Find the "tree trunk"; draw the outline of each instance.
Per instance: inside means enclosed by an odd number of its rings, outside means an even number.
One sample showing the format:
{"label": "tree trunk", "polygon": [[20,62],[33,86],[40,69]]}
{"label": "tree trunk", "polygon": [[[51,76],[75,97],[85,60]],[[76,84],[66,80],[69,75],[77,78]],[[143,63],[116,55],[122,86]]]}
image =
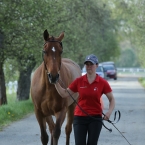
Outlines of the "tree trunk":
{"label": "tree trunk", "polygon": [[23,71],[25,70],[21,70],[20,72],[20,76],[18,81],[17,96],[17,100],[19,101],[24,100],[28,100],[29,99],[30,91],[31,78],[31,74],[34,67],[35,67],[35,62],[32,66],[31,64],[31,67],[27,68],[27,70]]}
{"label": "tree trunk", "polygon": [[7,104],[7,100],[6,91],[5,80],[3,68],[3,64],[4,63],[0,62],[0,105]]}

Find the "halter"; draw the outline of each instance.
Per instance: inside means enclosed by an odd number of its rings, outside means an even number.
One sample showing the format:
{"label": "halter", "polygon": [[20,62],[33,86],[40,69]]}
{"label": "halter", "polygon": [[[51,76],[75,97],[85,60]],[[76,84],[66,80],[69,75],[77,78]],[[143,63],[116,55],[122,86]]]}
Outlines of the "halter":
{"label": "halter", "polygon": [[[44,66],[48,76],[48,80],[49,79],[50,71],[49,73],[44,59],[43,54],[46,54],[46,51],[44,50],[42,50],[42,57],[44,64]],[[44,44],[44,45],[49,42],[58,42],[63,50],[63,46],[61,41],[54,40],[54,39],[53,35],[52,38],[53,40],[47,40]],[[58,74],[59,74],[61,66],[61,63],[59,69]]]}

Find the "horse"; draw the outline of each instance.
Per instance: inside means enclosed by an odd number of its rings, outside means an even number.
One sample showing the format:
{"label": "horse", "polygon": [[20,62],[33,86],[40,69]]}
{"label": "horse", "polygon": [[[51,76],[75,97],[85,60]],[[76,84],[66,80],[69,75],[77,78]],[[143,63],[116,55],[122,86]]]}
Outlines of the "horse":
{"label": "horse", "polygon": [[[66,119],[67,119],[65,128],[66,138],[66,145],[69,145],[71,130],[72,132],[72,126],[74,115],[75,102],[74,101],[71,97],[66,98],[62,98],[57,91],[54,84],[56,84],[58,81],[63,88],[64,88],[64,86],[68,87],[71,82],[76,79],[76,78],[81,76],[81,70],[78,64],[73,61],[70,59],[66,58],[62,58],[61,54],[62,54],[63,51],[62,40],[64,37],[64,32],[63,32],[57,37],[49,36],[49,34],[47,30],[45,30],[43,34],[44,40],[45,41],[44,46],[42,53],[42,56],[43,60],[41,64],[35,71],[32,78],[31,85],[31,89],[30,87],[32,101],[34,105],[34,109],[36,118],[40,127],[41,135],[41,141],[43,145],[47,145],[49,140],[49,137],[46,130],[48,123],[49,130],[51,137],[51,145],[58,145],[58,141],[61,133],[61,127],[66,117]],[[78,97],[78,93],[73,94],[73,98],[77,101]],[[54,116],[55,118],[52,117]]]}

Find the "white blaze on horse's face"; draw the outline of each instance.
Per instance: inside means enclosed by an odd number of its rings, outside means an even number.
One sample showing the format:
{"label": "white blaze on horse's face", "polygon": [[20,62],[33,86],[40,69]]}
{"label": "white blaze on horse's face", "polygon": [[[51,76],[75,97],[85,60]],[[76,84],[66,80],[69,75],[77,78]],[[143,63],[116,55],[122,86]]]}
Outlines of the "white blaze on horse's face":
{"label": "white blaze on horse's face", "polygon": [[53,53],[54,52],[56,51],[54,46],[52,49]]}
{"label": "white blaze on horse's face", "polygon": [[[53,53],[54,52],[56,51],[54,46],[52,49]],[[55,60],[55,57],[54,58]]]}

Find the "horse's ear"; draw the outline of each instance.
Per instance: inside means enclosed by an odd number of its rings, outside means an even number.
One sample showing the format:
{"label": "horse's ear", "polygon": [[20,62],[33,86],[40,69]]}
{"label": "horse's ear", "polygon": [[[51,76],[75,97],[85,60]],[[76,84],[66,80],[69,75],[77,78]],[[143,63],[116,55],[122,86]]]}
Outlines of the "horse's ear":
{"label": "horse's ear", "polygon": [[59,35],[58,40],[61,41],[62,41],[62,40],[64,37],[64,31]]}
{"label": "horse's ear", "polygon": [[46,29],[43,34],[44,40],[47,41],[49,37],[49,33],[48,33],[47,29]]}

